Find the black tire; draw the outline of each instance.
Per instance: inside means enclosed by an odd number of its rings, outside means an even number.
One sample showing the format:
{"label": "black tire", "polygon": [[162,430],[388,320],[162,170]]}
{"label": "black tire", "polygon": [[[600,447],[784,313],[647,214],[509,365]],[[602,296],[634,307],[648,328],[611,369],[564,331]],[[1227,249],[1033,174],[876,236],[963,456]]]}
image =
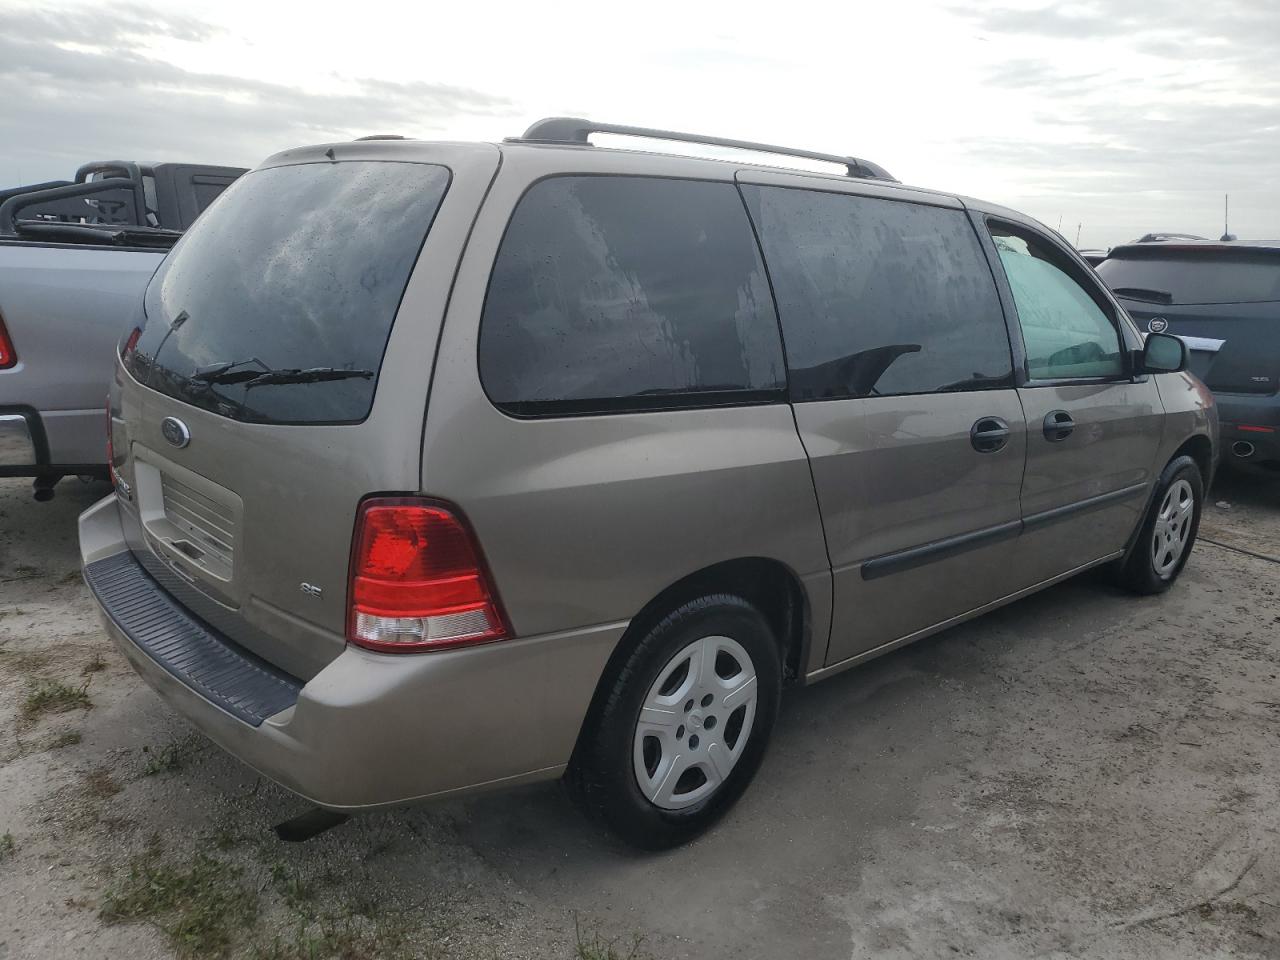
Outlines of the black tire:
{"label": "black tire", "polygon": [[[759,768],[778,713],[782,681],[782,652],[763,615],[737,595],[716,594],[685,602],[648,629],[621,663],[602,679],[599,698],[581,734],[565,779],[572,795],[589,816],[601,821],[625,842],[644,850],[662,850],[688,842],[714,824],[741,796]],[[748,654],[757,679],[754,718],[746,741],[729,773],[709,795],[679,810],[663,809],[643,794],[634,764],[640,711],[650,693],[676,656],[701,638],[728,637]],[[730,724],[721,719],[721,737],[729,737]],[[685,745],[698,738],[684,734]],[[702,737],[712,741],[709,725]]]}
{"label": "black tire", "polygon": [[[1158,480],[1153,498],[1129,555],[1117,569],[1117,580],[1120,585],[1137,594],[1150,595],[1161,593],[1168,589],[1181,573],[1193,548],[1197,534],[1204,500],[1204,485],[1199,467],[1191,457],[1183,455],[1175,458],[1168,464]],[[1158,569],[1155,554],[1156,527],[1163,507],[1171,489],[1184,480],[1190,487],[1194,501],[1184,546],[1170,569]]]}

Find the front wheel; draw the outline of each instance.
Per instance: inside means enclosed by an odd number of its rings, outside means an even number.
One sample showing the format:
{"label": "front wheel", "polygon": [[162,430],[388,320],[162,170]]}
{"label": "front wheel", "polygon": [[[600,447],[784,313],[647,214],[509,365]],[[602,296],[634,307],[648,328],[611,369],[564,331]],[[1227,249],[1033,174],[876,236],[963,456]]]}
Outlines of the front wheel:
{"label": "front wheel", "polygon": [[1156,492],[1133,549],[1119,571],[1119,580],[1122,585],[1139,594],[1156,594],[1168,589],[1185,565],[1195,542],[1204,496],[1203,480],[1199,468],[1193,459],[1186,455],[1174,459],[1164,470],[1157,484]]}
{"label": "front wheel", "polygon": [[759,766],[778,711],[782,675],[780,650],[763,616],[747,602],[732,595],[713,595],[686,602],[649,629],[613,676],[606,678],[606,697],[583,732],[567,780],[579,803],[630,844],[647,849],[663,849],[688,841],[714,823],[743,793]]}

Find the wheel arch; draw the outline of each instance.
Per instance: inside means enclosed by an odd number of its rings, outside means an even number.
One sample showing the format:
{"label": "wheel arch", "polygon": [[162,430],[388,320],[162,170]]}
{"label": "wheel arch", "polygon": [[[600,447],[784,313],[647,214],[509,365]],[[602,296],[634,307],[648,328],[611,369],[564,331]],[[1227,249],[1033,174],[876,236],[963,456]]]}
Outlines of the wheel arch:
{"label": "wheel arch", "polygon": [[1190,456],[1196,463],[1200,470],[1207,494],[1208,488],[1213,478],[1214,468],[1213,443],[1207,435],[1197,434],[1190,437],[1173,453],[1168,462],[1184,455]]}
{"label": "wheel arch", "polygon": [[600,676],[579,732],[579,741],[603,707],[609,684],[639,641],[652,626],[681,604],[702,596],[725,593],[740,597],[758,609],[768,622],[782,650],[784,685],[802,677],[812,638],[812,619],[809,600],[800,578],[789,566],[773,558],[754,556],[721,561],[685,575],[660,591],[632,618],[626,631],[609,658]]}
{"label": "wheel arch", "polygon": [[1128,561],[1134,550],[1149,513],[1160,488],[1160,479],[1169,465],[1182,456],[1188,456],[1195,462],[1201,473],[1206,499],[1213,475],[1214,461],[1213,443],[1207,435],[1195,434],[1184,441],[1170,456],[1157,472],[1143,509],[1127,542],[1123,556],[1117,562],[1122,565]]}

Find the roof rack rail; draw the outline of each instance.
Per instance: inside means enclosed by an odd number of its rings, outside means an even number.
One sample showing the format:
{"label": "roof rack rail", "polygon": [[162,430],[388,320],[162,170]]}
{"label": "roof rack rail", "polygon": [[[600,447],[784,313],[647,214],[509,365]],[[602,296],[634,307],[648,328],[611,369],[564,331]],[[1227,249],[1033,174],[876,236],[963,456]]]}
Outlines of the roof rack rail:
{"label": "roof rack rail", "polygon": [[716,146],[809,159],[844,166],[849,177],[898,181],[882,167],[870,160],[761,143],[658,129],[594,122],[577,118],[555,117],[540,120],[531,125],[520,138],[508,138],[508,142],[520,142],[590,144],[589,138],[592,134],[601,133]]}

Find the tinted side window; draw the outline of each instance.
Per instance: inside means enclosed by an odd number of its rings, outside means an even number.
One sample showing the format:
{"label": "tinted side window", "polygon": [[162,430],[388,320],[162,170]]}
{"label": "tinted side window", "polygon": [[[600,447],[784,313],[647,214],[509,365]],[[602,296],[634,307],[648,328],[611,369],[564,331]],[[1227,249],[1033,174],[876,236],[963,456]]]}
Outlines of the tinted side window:
{"label": "tinted side window", "polygon": [[485,390],[496,405],[520,415],[555,414],[758,401],[776,398],[785,385],[785,369],[776,319],[759,253],[735,186],[723,183],[615,176],[568,176],[546,179],[532,186],[517,205],[497,255],[481,322],[479,364]]}
{"label": "tinted side window", "polygon": [[999,300],[987,261],[967,217],[960,211],[901,202],[798,189],[748,186],[742,188],[759,231],[774,285],[786,343],[792,396],[796,400],[911,394],[1012,386],[1011,352]]}
{"label": "tinted side window", "polygon": [[1121,376],[1124,368],[1118,331],[1096,301],[1071,275],[1072,269],[1065,257],[1031,234],[992,224],[991,231],[1013,294],[1028,358],[1028,371],[1031,379],[1092,378]]}

